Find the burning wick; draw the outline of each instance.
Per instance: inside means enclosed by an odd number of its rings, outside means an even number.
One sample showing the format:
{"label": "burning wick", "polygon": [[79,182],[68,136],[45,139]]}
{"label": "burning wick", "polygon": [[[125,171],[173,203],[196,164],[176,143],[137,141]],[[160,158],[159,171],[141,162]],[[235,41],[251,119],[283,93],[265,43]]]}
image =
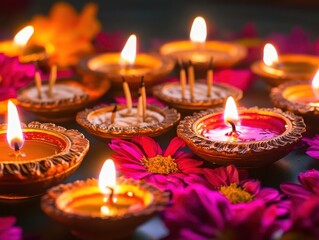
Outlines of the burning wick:
{"label": "burning wick", "polygon": [[106,186],[105,185],[105,189],[108,189],[110,192],[108,197],[106,201],[104,198],[104,203],[109,204],[113,204],[114,189],[112,187]]}
{"label": "burning wick", "polygon": [[230,126],[231,124],[232,129],[231,134],[236,134],[237,136],[236,126],[234,122],[228,120],[227,122]]}
{"label": "burning wick", "polygon": [[232,129],[231,132],[226,134],[228,136],[236,137],[238,136],[238,132],[237,132],[235,123],[238,122],[239,118],[237,108],[234,99],[231,97],[229,97],[226,102],[226,104],[224,114],[224,120],[225,124],[230,125]]}
{"label": "burning wick", "polygon": [[14,149],[17,153],[20,149],[19,144],[16,142],[14,142]]}
{"label": "burning wick", "polygon": [[111,120],[111,124],[113,124],[114,123],[117,110],[117,105],[115,105],[112,111]]}

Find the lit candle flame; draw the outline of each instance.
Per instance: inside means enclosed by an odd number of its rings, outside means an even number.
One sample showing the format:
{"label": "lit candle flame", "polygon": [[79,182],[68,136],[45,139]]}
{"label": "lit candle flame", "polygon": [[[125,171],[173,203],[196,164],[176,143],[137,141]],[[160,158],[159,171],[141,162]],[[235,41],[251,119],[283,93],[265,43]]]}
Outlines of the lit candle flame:
{"label": "lit candle flame", "polygon": [[127,64],[131,65],[134,64],[136,56],[136,35],[132,34],[128,39],[121,53],[120,64],[129,65]]}
{"label": "lit candle flame", "polygon": [[278,62],[278,56],[277,52],[275,48],[272,44],[268,43],[267,43],[264,48],[263,58],[264,64],[268,66],[272,66],[275,62]]}
{"label": "lit candle flame", "polygon": [[317,99],[319,99],[319,70],[318,70],[313,79],[312,83],[312,87],[314,94]]}
{"label": "lit candle flame", "polygon": [[207,34],[207,30],[206,23],[203,17],[198,16],[200,17],[196,17],[193,22],[190,33],[190,37],[191,41],[200,43],[204,43],[206,39]]}
{"label": "lit candle flame", "polygon": [[9,145],[12,149],[17,150],[21,149],[24,143],[24,140],[20,122],[19,117],[16,106],[9,100],[8,103],[8,114],[7,133],[7,141]]}
{"label": "lit candle flame", "polygon": [[113,160],[109,159],[107,159],[104,163],[101,170],[99,177],[98,185],[100,190],[103,194],[108,194],[110,193],[110,189],[108,188],[114,189],[116,185],[116,173],[115,166]]}
{"label": "lit candle flame", "polygon": [[239,119],[238,113],[235,101],[234,101],[233,97],[228,97],[228,100],[227,98],[224,114],[224,120],[225,124],[230,125],[231,125],[230,122],[232,122],[234,124],[238,123]]}
{"label": "lit candle flame", "polygon": [[32,26],[28,26],[24,28],[15,35],[14,39],[14,43],[21,46],[25,46],[28,41],[34,32],[34,28]]}

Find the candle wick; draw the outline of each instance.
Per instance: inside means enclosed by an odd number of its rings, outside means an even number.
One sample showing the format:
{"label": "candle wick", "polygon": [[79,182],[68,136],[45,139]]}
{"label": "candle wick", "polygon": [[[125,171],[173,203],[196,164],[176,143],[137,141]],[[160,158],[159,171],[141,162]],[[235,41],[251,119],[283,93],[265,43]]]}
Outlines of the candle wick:
{"label": "candle wick", "polygon": [[111,124],[113,124],[116,116],[117,109],[117,105],[115,105],[112,111],[111,120]]}
{"label": "candle wick", "polygon": [[17,153],[20,149],[19,144],[16,142],[14,142],[14,149]]}
{"label": "candle wick", "polygon": [[105,188],[109,189],[110,191],[109,197],[108,198],[106,202],[108,204],[113,204],[114,189],[110,187],[106,186]]}
{"label": "candle wick", "polygon": [[234,122],[228,120],[228,123],[231,125],[232,129],[231,133],[237,134],[235,133],[237,133],[236,128],[236,126]]}

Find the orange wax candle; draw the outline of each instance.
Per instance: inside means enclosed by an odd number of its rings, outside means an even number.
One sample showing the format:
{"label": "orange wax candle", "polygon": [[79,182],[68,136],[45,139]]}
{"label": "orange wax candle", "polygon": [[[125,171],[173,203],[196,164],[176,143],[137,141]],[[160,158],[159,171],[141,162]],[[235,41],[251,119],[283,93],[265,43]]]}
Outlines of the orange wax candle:
{"label": "orange wax candle", "polygon": [[0,52],[5,54],[6,55],[11,57],[15,56],[19,56],[20,55],[22,51],[22,47],[20,45],[13,43],[15,42],[11,40],[8,40],[0,42]]}
{"label": "orange wax candle", "polygon": [[25,141],[23,146],[20,150],[21,154],[16,156],[14,150],[10,148],[10,147],[6,140],[6,132],[0,133],[0,149],[1,155],[0,162],[6,162],[15,160],[22,161],[30,161],[48,157],[55,155],[61,152],[66,146],[65,141],[59,137],[52,134],[43,132],[40,130],[32,130],[26,129],[24,133],[23,133]]}
{"label": "orange wax candle", "polygon": [[116,191],[117,191],[112,200],[112,202],[105,202],[106,198],[101,192],[97,186],[96,187],[92,186],[65,193],[58,199],[57,204],[60,208],[67,212],[74,214],[83,215],[94,217],[113,216],[119,216],[124,215],[128,213],[138,211],[144,209],[147,204],[147,199],[148,201],[152,198],[150,194],[140,190],[136,187],[128,185],[120,185]]}

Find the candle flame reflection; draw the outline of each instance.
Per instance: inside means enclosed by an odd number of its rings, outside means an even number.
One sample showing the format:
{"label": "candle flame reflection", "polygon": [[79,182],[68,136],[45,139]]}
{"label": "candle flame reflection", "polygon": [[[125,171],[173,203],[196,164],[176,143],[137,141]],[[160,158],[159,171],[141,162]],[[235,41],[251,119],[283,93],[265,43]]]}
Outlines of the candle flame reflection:
{"label": "candle flame reflection", "polygon": [[195,18],[192,25],[190,33],[190,37],[191,41],[195,42],[204,43],[206,39],[207,33],[207,29],[205,19],[199,16]]}
{"label": "candle flame reflection", "polygon": [[224,120],[225,124],[230,125],[231,125],[230,122],[234,124],[238,123],[239,119],[238,113],[235,101],[234,101],[233,97],[228,97],[228,100],[227,98],[224,114]]}
{"label": "candle flame reflection", "polygon": [[24,28],[15,35],[14,39],[14,43],[21,46],[25,46],[28,41],[34,32],[34,28],[32,26],[28,26]]}
{"label": "candle flame reflection", "polygon": [[9,100],[8,103],[8,114],[7,133],[7,141],[10,147],[16,151],[22,148],[24,141],[22,130],[16,106]]}
{"label": "candle flame reflection", "polygon": [[134,64],[136,56],[136,35],[132,34],[128,39],[121,53],[120,57],[120,64],[126,66],[126,65],[130,65]]}
{"label": "candle flame reflection", "polygon": [[318,70],[314,77],[312,81],[312,87],[314,94],[317,99],[319,99],[319,70]]}
{"label": "candle flame reflection", "polygon": [[268,66],[272,66],[275,62],[278,62],[278,56],[277,52],[275,48],[272,44],[268,43],[267,43],[264,48],[263,59],[264,63]]}
{"label": "candle flame reflection", "polygon": [[110,192],[110,188],[113,189],[115,188],[116,184],[116,173],[115,166],[113,160],[109,159],[107,159],[104,163],[101,170],[99,177],[98,185],[100,190],[103,194],[109,194]]}

